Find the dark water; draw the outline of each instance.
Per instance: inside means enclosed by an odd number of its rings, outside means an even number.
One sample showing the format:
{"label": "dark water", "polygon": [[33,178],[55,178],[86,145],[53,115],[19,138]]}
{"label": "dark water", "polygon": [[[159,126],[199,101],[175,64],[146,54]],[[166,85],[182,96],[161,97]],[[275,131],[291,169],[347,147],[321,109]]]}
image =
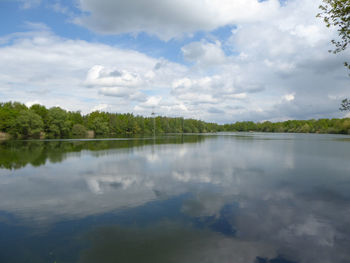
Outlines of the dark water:
{"label": "dark water", "polygon": [[0,263],[66,263],[70,262],[103,263],[130,262],[202,262],[269,263],[327,263],[350,262],[350,137],[333,135],[269,134],[242,133],[236,134],[185,136],[170,136],[153,139],[100,140],[90,141],[21,141],[0,143]]}

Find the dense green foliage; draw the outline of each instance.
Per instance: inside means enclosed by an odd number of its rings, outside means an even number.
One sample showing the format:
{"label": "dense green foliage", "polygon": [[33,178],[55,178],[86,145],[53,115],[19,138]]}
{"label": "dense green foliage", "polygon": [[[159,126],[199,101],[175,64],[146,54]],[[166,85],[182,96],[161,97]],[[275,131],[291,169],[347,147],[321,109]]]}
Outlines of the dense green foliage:
{"label": "dense green foliage", "polygon": [[58,107],[53,107],[47,110],[44,106],[38,105],[34,105],[29,108],[22,104],[17,102],[8,102],[6,103],[0,103],[0,132],[9,133],[15,138],[67,138],[76,137],[83,138],[87,136],[88,131],[92,131],[97,136],[124,136],[140,134],[153,134],[154,128],[156,134],[171,133],[198,133],[228,131],[244,131],[277,132],[314,133],[323,133],[350,134],[350,119],[293,120],[273,123],[269,122],[256,123],[248,121],[222,125],[191,119],[163,117],[159,116],[154,118],[148,117],[136,116],[132,114],[118,114],[96,111],[86,115],[82,115],[79,111],[75,112],[67,111]]}
{"label": "dense green foliage", "polygon": [[82,115],[79,111],[74,112],[65,110],[58,107],[54,107],[47,109],[43,106],[38,104],[34,105],[29,108],[23,104],[16,102],[9,102],[5,103],[0,103],[0,132],[10,133],[14,138],[56,138],[85,137],[90,129],[97,136],[120,136],[140,134],[153,134],[155,128],[155,134],[170,133],[193,133],[214,132],[219,131],[222,127],[217,124],[191,119],[160,117],[160,116],[153,118],[149,117],[135,116],[132,114],[116,114],[96,111],[86,115]]}
{"label": "dense green foliage", "polygon": [[350,134],[350,118],[345,118],[343,119],[330,119],[308,120],[292,120],[281,122],[277,122],[273,123],[268,121],[260,123],[248,122],[237,122],[233,124],[224,124],[224,131],[246,131],[269,132],[275,132],[302,133],[321,133],[344,134]]}

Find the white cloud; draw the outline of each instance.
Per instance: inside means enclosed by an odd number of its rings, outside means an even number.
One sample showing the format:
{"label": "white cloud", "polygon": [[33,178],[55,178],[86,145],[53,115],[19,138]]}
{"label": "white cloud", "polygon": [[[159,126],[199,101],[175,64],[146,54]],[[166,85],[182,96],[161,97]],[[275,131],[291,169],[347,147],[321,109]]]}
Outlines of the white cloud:
{"label": "white cloud", "polygon": [[193,33],[199,30],[204,30],[209,31],[219,27],[244,21],[261,21],[268,17],[279,9],[280,5],[278,0],[271,0],[260,2],[256,0],[214,0],[210,1],[202,0],[192,0],[194,1],[181,0],[177,1],[167,0],[160,1],[156,0],[145,1],[139,0],[131,0],[127,1],[119,0],[79,0],[81,10],[86,14],[76,18],[76,23],[80,24],[101,33],[113,34],[146,32],[166,40],[171,38]]}
{"label": "white cloud", "polygon": [[103,66],[99,65],[95,65],[88,71],[85,83],[87,87],[96,88],[99,90],[99,94],[106,96],[118,97],[126,99],[139,100],[144,101],[146,96],[140,90],[146,83],[142,79],[138,73],[135,73],[124,70],[120,70],[113,68],[107,68]]}
{"label": "white cloud", "polygon": [[86,80],[86,84],[89,86],[94,86],[113,87],[117,86],[124,87],[136,87],[141,85],[142,81],[138,74],[136,73],[129,72],[125,70],[111,69],[112,68],[106,69],[105,67],[98,65],[94,65],[88,72]]}
{"label": "white cloud", "polygon": [[98,111],[106,111],[108,109],[109,105],[105,104],[101,104],[94,106],[91,110],[91,112]]}
{"label": "white cloud", "polygon": [[152,97],[149,97],[145,103],[144,104],[144,105],[152,107],[157,106],[161,100],[161,97],[157,96],[158,97],[154,96],[150,96]]}
{"label": "white cloud", "polygon": [[185,59],[192,62],[195,62],[201,66],[204,67],[212,65],[224,63],[226,61],[226,57],[222,49],[221,48],[221,44],[218,40],[214,43],[210,43],[205,41],[200,41],[202,42],[193,42],[185,46],[181,49]]}
{"label": "white cloud", "polygon": [[295,98],[295,94],[288,94],[284,96],[283,95],[283,99],[287,101],[293,101]]}
{"label": "white cloud", "polygon": [[202,107],[201,104],[210,104],[220,106],[218,107],[226,106],[234,101],[247,99],[247,93],[241,91],[241,87],[235,83],[235,78],[224,75],[215,75],[210,77],[196,78],[186,78],[175,80],[172,84],[172,93],[177,99],[181,100],[194,107]]}

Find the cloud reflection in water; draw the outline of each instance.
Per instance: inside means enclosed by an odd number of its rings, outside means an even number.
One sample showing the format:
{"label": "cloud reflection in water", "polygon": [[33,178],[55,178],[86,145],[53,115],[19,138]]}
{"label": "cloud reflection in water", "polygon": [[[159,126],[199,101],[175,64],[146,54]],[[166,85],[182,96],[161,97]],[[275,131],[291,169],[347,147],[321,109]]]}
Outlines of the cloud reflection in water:
{"label": "cloud reflection in water", "polygon": [[[0,210],[15,216],[22,225],[39,227],[54,225],[67,220],[78,222],[93,216],[97,222],[105,215],[109,214],[116,220],[97,227],[92,224],[79,235],[88,235],[92,245],[81,254],[80,262],[96,262],[98,255],[105,256],[105,262],[116,262],[110,260],[121,260],[131,251],[135,261],[141,257],[156,261],[168,257],[175,262],[238,262],[267,263],[282,262],[350,262],[349,244],[350,230],[349,222],[350,214],[350,166],[348,160],[350,149],[349,144],[327,135],[290,135],[248,134],[244,136],[208,136],[199,143],[153,145],[124,149],[105,149],[102,153],[85,151],[79,155],[67,156],[63,163],[50,163],[37,167],[28,166],[17,170],[0,170]],[[118,223],[118,214],[132,215],[131,211],[140,211],[142,220],[134,221],[134,226]],[[171,199],[178,199],[179,205],[171,206]],[[165,213],[160,213],[157,207],[168,207]]]}

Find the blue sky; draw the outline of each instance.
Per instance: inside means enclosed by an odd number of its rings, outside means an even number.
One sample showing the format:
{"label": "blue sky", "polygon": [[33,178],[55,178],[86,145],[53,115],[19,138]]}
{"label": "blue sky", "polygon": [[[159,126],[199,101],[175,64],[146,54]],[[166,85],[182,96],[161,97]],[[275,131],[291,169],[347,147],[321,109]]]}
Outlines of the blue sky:
{"label": "blue sky", "polygon": [[[28,3],[34,2],[26,7],[23,1],[5,1],[0,4],[4,6],[0,11],[3,26],[0,29],[0,35],[7,35],[12,33],[25,31],[31,29],[30,23],[45,25],[58,35],[65,38],[74,39],[79,39],[91,42],[96,42],[118,47],[123,48],[131,48],[156,58],[165,58],[175,62],[186,64],[181,53],[181,47],[193,41],[198,41],[204,38],[212,38],[213,36],[222,40],[229,38],[231,35],[231,31],[236,27],[233,25],[227,25],[219,27],[209,32],[203,31],[193,32],[192,36],[182,36],[179,38],[163,41],[154,35],[150,35],[144,32],[135,33],[131,32],[119,34],[99,34],[76,24],[72,20],[76,16],[82,15],[84,13],[77,7],[78,3],[73,1],[28,1]],[[230,54],[230,50],[225,51]]]}
{"label": "blue sky", "polygon": [[16,1],[0,0],[0,68],[0,101],[16,100],[27,104],[40,103],[49,107],[58,106],[71,110],[80,110],[85,113],[95,110],[118,112],[130,112],[147,116],[155,108],[160,115],[188,117],[223,123],[244,120],[262,121],[269,120],[302,119],[345,116],[337,110],[341,99],[350,96],[348,75],[342,64],[349,56],[348,51],[335,55],[326,52],[331,48],[330,40],[336,37],[336,32],[325,27],[322,21],[316,18],[320,1],[300,0],[277,1],[237,0],[190,1],[151,0],[146,2],[141,0],[84,0],[68,1],[22,0]]}

